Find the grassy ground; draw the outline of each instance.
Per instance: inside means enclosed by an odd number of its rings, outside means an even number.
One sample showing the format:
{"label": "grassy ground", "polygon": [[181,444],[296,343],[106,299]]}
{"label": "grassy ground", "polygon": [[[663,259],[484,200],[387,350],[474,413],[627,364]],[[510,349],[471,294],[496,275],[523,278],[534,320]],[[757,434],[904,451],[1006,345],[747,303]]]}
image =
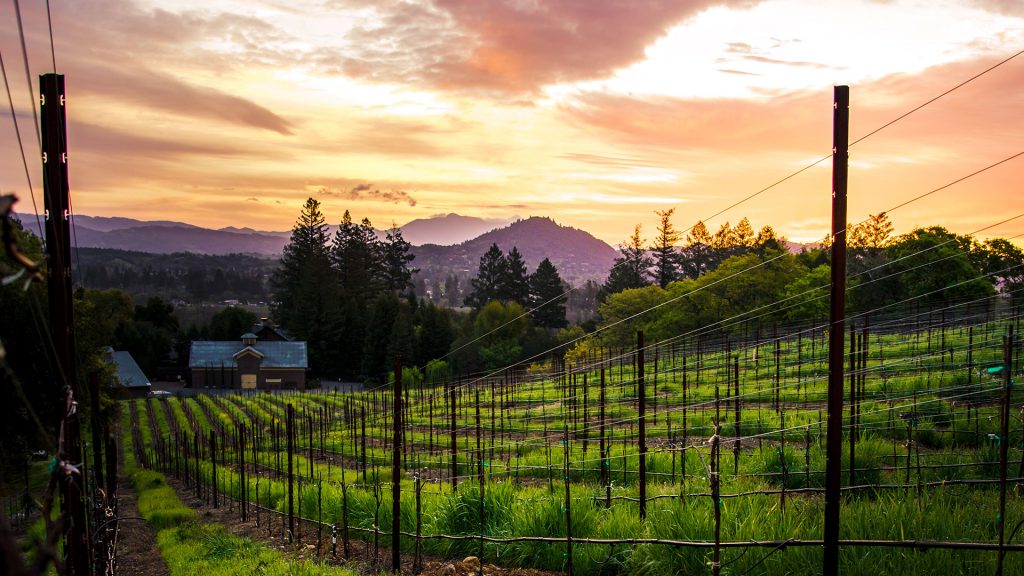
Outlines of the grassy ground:
{"label": "grassy ground", "polygon": [[[232,534],[220,525],[199,522],[195,511],[184,505],[160,472],[138,468],[129,450],[125,450],[125,466],[138,497],[138,507],[141,514],[157,532],[157,544],[172,576],[201,574],[213,576],[241,575],[296,576],[352,576],[351,571],[309,561],[293,559],[250,540]],[[126,435],[123,440],[130,443],[130,437]]]}

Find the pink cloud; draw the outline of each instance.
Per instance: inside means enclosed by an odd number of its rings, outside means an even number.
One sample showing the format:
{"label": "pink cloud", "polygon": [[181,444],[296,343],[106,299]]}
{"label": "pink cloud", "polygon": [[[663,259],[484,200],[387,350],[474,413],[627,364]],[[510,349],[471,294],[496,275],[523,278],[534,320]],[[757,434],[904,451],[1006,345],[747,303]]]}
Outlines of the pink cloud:
{"label": "pink cloud", "polygon": [[358,49],[357,55],[342,55],[344,63],[334,66],[347,74],[381,80],[415,82],[442,89],[493,92],[507,94],[529,94],[548,84],[601,78],[644,58],[644,49],[666,33],[668,29],[707,8],[720,5],[743,6],[755,3],[749,0],[549,0],[524,1],[434,0],[430,7],[395,1],[380,8],[382,24],[350,33]]}

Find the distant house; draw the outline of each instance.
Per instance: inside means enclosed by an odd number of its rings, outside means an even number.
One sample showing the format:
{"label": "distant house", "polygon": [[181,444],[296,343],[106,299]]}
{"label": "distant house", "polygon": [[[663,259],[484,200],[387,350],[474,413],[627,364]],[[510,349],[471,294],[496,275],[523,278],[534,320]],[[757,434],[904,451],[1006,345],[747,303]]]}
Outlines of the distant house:
{"label": "distant house", "polygon": [[196,388],[277,389],[285,388],[300,389],[305,388],[305,377],[308,366],[307,342],[262,340],[254,332],[242,335],[240,341],[192,341],[189,362],[192,386]]}
{"label": "distant house", "polygon": [[125,351],[115,351],[109,346],[102,349],[101,354],[102,360],[106,363],[113,366],[115,371],[115,380],[111,385],[114,396],[121,398],[141,398],[147,396],[151,388],[151,383],[129,352]]}

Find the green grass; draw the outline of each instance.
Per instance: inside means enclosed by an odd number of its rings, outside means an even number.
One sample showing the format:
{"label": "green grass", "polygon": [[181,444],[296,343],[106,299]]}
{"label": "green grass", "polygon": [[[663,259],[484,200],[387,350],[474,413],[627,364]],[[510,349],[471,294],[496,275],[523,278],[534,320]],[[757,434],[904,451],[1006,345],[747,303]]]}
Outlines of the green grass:
{"label": "green grass", "polygon": [[[163,475],[155,471],[138,468],[130,450],[125,449],[125,468],[138,495],[139,512],[157,533],[157,544],[172,576],[200,574],[215,576],[239,575],[324,576],[354,576],[352,571],[312,561],[293,559],[253,541],[229,533],[223,526],[199,522],[196,512],[182,503]],[[126,425],[122,442],[132,441]]]}

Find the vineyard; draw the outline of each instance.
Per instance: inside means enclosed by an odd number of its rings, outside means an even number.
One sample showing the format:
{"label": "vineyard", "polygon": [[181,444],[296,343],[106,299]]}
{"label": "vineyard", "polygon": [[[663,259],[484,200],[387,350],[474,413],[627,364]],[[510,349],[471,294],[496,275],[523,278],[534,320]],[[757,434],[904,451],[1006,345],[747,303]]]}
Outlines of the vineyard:
{"label": "vineyard", "polygon": [[[816,573],[821,567],[825,482],[825,431],[828,365],[828,323],[797,326],[742,325],[727,331],[693,333],[658,342],[644,342],[642,332],[631,349],[589,348],[563,362],[559,356],[523,369],[402,386],[401,381],[355,394],[309,392],[212,395],[131,401],[123,406],[124,437],[138,463],[178,479],[204,506],[226,508],[267,538],[315,548],[316,557],[336,563],[357,554],[384,562],[394,537],[416,570],[426,558],[451,560],[476,555],[486,564],[585,574],[614,573],[773,574]],[[996,298],[849,320],[843,440],[840,563],[845,573],[979,574],[1024,572],[1024,507],[1019,490],[1024,477],[1024,398],[1011,385],[1021,365],[1018,347],[1019,311]]]}

